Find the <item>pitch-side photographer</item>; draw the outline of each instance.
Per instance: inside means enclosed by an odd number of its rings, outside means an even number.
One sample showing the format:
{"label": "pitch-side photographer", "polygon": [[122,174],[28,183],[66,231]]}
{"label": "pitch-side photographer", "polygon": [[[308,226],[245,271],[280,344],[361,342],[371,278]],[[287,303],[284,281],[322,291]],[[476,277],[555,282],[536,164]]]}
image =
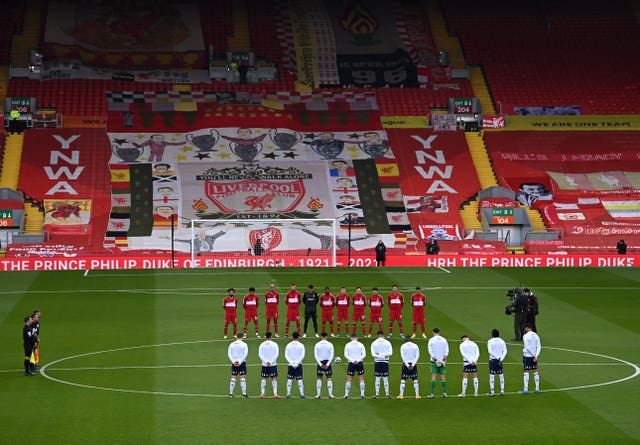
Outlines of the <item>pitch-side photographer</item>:
{"label": "pitch-side photographer", "polygon": [[[513,289],[513,300],[505,309],[505,314],[509,315],[514,314],[514,328],[515,338],[511,341],[522,341],[522,337],[524,333],[524,327],[527,322],[528,304],[528,300],[524,293],[518,288]],[[511,298],[511,291],[506,294]]]}

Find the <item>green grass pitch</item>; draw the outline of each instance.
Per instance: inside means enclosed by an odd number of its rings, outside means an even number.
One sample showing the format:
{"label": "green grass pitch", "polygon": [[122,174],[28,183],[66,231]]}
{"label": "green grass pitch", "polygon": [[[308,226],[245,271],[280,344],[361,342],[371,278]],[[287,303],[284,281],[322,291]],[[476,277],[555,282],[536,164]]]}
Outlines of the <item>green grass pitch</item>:
{"label": "green grass pitch", "polygon": [[[3,272],[0,294],[0,443],[81,444],[298,444],[422,444],[640,444],[640,380],[637,376],[640,353],[640,272],[636,269],[453,269],[381,268],[371,269],[142,270],[135,271]],[[300,400],[294,383],[293,399],[259,400],[258,339],[249,331],[248,383],[250,398],[228,398],[229,366],[226,354],[229,341],[222,338],[223,313],[221,303],[227,287],[235,287],[240,297],[253,285],[261,296],[269,282],[275,282],[282,295],[293,281],[303,290],[309,283],[333,288],[362,286],[367,294],[376,285],[385,296],[395,282],[408,298],[417,284],[427,293],[427,330],[437,326],[450,343],[451,352],[448,364],[448,399],[438,398],[415,400],[412,385],[408,384],[404,400],[398,400],[401,341],[396,328],[390,378],[392,400],[374,400],[373,359],[365,359],[367,400],[359,400],[357,384],[351,390],[351,399],[343,400],[346,364],[334,365],[335,400],[315,399],[315,366],[313,358],[314,337],[303,340],[307,348],[304,383],[309,399]],[[534,289],[540,300],[539,333],[544,347],[540,358],[541,394],[517,395],[522,386],[521,345],[510,341],[513,336],[513,318],[504,315],[507,289],[521,284]],[[41,357],[44,372],[33,378],[22,375],[21,319],[35,309],[42,310]],[[510,345],[505,367],[507,396],[489,398],[486,341],[495,326]],[[461,334],[468,334],[481,346],[480,397],[457,398],[461,383],[461,360],[458,347]],[[423,397],[429,392],[426,339],[416,340],[421,349],[420,382]],[[281,349],[279,392],[285,394],[286,376],[283,354],[287,339],[279,338]],[[343,356],[344,337],[333,340],[337,355]],[[410,329],[411,309],[405,305],[405,330]],[[260,307],[260,326],[264,334],[264,306]],[[283,333],[285,309],[282,303],[280,326]],[[363,339],[368,355],[371,339]]]}

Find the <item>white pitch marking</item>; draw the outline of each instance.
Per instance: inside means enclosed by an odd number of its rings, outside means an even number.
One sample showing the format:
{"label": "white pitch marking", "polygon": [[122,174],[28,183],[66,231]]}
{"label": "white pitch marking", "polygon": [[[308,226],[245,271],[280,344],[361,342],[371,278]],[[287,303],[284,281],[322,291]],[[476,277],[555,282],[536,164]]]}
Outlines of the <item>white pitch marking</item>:
{"label": "white pitch marking", "polygon": [[451,271],[443,267],[439,267],[437,268],[443,271],[448,274],[452,273],[451,272]]}
{"label": "white pitch marking", "polygon": [[86,270],[85,271],[83,275],[85,276],[83,277],[87,277],[89,273],[89,269],[88,269]]}

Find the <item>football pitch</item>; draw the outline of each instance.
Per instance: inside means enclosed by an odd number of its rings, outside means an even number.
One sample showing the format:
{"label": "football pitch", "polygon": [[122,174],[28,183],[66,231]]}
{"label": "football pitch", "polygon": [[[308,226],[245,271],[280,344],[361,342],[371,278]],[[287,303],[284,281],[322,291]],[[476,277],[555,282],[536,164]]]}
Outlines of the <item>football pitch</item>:
{"label": "football pitch", "polygon": [[[168,270],[33,272],[3,272],[0,294],[0,443],[83,444],[423,444],[640,444],[640,368],[640,269],[523,268],[444,269],[394,268],[362,269],[273,269],[243,270]],[[267,385],[267,399],[260,399],[259,340],[249,327],[247,371],[248,399],[241,398],[239,384],[233,398],[229,398],[230,365],[226,354],[230,340],[224,340],[222,300],[228,287],[234,287],[239,298],[253,285],[261,297],[260,334],[265,335],[263,292],[272,281],[281,293],[280,327],[279,394],[286,394],[285,344],[291,340],[283,338],[286,311],[282,297],[293,282],[301,292],[312,282],[318,291],[328,285],[335,294],[344,285],[350,294],[359,285],[368,296],[375,285],[386,298],[392,284],[398,284],[407,301],[417,285],[422,287],[427,297],[427,332],[438,326],[451,347],[447,364],[448,398],[444,400],[438,383],[435,399],[428,399],[430,380],[426,342],[421,336],[415,340],[421,351],[419,378],[422,400],[415,400],[413,387],[408,381],[404,400],[397,400],[400,379],[399,330],[395,324],[390,372],[391,400],[374,398],[374,379],[369,337],[361,339],[367,350],[365,362],[366,400],[360,399],[358,384],[352,386],[349,400],[343,400],[346,364],[333,365],[335,400],[329,400],[323,384],[322,399],[315,400],[314,336],[305,339],[304,383],[307,399],[300,400],[296,383],[290,399],[273,400],[271,385]],[[513,318],[504,314],[507,288],[530,287],[540,299],[538,330],[543,347],[539,362],[541,393],[522,395],[522,343],[513,342]],[[23,376],[21,335],[24,316],[41,309],[41,371],[34,377]],[[489,397],[486,342],[493,328],[498,328],[509,349],[505,364],[506,395]],[[457,346],[464,333],[480,345],[480,396],[474,399],[471,383],[465,399],[456,397],[461,388],[461,357]],[[336,355],[344,356],[344,336],[333,339]],[[411,308],[405,303],[405,333],[411,330]],[[388,328],[387,307],[383,308],[385,334]],[[237,311],[241,328],[244,310]]]}

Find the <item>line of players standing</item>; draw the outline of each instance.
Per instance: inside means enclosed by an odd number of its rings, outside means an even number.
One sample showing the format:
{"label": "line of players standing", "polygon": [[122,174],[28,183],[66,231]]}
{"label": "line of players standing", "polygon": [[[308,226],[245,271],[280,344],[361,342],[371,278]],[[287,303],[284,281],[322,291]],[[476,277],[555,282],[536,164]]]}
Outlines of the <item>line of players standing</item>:
{"label": "line of players standing", "polygon": [[[402,314],[405,298],[396,285],[392,285],[392,290],[387,296],[386,301],[375,286],[369,297],[362,293],[362,289],[358,286],[351,297],[343,286],[335,297],[327,286],[321,296],[316,292],[313,285],[309,285],[306,291],[301,294],[297,289],[295,284],[291,284],[290,289],[283,298],[287,307],[285,337],[289,335],[291,323],[295,323],[296,331],[306,338],[309,321],[313,322],[315,336],[318,337],[317,307],[320,306],[321,313],[322,331],[327,332],[333,337],[341,336],[343,326],[345,336],[356,331],[358,322],[363,336],[372,336],[374,324],[378,325],[377,331],[383,331],[383,319],[382,310],[385,304],[389,307],[388,337],[392,336],[394,322],[398,322],[400,337],[405,337]],[[245,314],[243,332],[246,335],[249,324],[253,322],[256,336],[261,337],[258,322],[258,309],[260,297],[256,293],[254,287],[250,287],[248,293],[241,299]],[[266,331],[270,331],[271,322],[274,322],[274,336],[279,338],[278,310],[281,296],[272,283],[264,295],[266,311]],[[421,326],[422,337],[426,338],[425,323],[425,315],[426,297],[418,286],[409,299],[413,310],[412,331],[413,338],[417,333],[417,327]],[[233,325],[233,336],[237,334],[237,310],[240,304],[234,289],[230,288],[222,303],[225,311],[224,338],[228,337],[229,324]],[[369,314],[368,335],[365,330],[365,308],[370,308]],[[304,305],[304,325],[301,333],[300,305]],[[349,313],[351,305],[353,307],[351,317]],[[337,319],[337,327],[333,321]]]}
{"label": "line of players standing", "polygon": [[[433,334],[427,344],[431,374],[431,390],[427,398],[435,398],[436,378],[440,376],[443,397],[447,398],[446,361],[449,356],[448,340],[441,336],[438,328],[433,328]],[[374,400],[380,397],[381,381],[387,398],[391,398],[389,387],[389,362],[394,349],[382,331],[378,331],[376,340],[371,343],[371,354],[374,360],[375,388]],[[280,398],[278,391],[278,361],[280,353],[279,345],[273,341],[271,332],[267,331],[265,335],[266,340],[259,345],[258,354],[262,365],[260,398],[265,398],[267,379],[271,380],[274,399]],[[354,376],[358,376],[361,398],[365,399],[364,361],[367,355],[365,347],[358,339],[356,333],[351,333],[351,341],[344,346],[344,356],[347,361],[347,374],[343,399],[348,399]],[[329,398],[333,400],[332,363],[341,363],[338,357],[334,357],[334,347],[327,339],[327,332],[322,332],[320,341],[314,346],[314,356],[317,366],[316,399],[321,398],[322,380],[326,377]],[[299,332],[292,333],[292,341],[286,345],[284,355],[287,362],[287,398],[291,398],[292,381],[297,380],[300,398],[306,398],[303,381],[303,362],[305,358],[305,345],[299,341]],[[248,346],[243,340],[245,334],[237,333],[237,340],[228,346],[228,357],[231,362],[231,379],[229,387],[229,397],[233,397],[236,381],[239,377],[243,397],[248,397],[246,381]],[[408,336],[400,349],[402,363],[400,392],[396,399],[404,399],[406,380],[412,379],[416,398],[421,400],[418,378],[418,364],[421,350]],[[520,394],[528,394],[529,373],[533,372],[535,393],[539,393],[538,357],[541,351],[540,339],[527,323],[525,328],[523,356],[524,387]],[[470,376],[474,387],[474,396],[478,396],[479,385],[478,376],[479,347],[467,335],[463,335],[459,347],[463,362],[462,392],[458,395],[465,398]],[[494,395],[495,376],[500,377],[500,395],[505,395],[505,381],[503,373],[503,362],[507,354],[506,343],[500,338],[497,330],[493,329],[491,338],[487,343],[489,358],[489,395]]]}
{"label": "line of players standing", "polygon": [[[305,398],[302,380],[302,360],[305,354],[304,346],[298,340],[300,336],[300,303],[304,304],[304,328],[302,337],[306,337],[309,319],[314,323],[315,336],[318,337],[317,308],[319,303],[322,313],[322,339],[313,350],[318,366],[317,398],[319,398],[323,375],[327,377],[327,385],[330,398],[334,398],[331,383],[331,361],[333,357],[333,346],[327,340],[327,322],[332,337],[341,336],[341,328],[344,323],[346,337],[351,331],[351,341],[345,347],[345,354],[348,364],[344,398],[348,398],[353,376],[357,374],[360,382],[361,397],[364,398],[364,373],[363,360],[366,355],[364,347],[357,339],[357,323],[365,337],[365,308],[369,305],[370,311],[367,337],[371,337],[374,324],[378,324],[377,337],[371,346],[375,366],[376,384],[375,398],[379,397],[381,379],[383,380],[387,398],[389,398],[388,377],[389,358],[392,352],[391,344],[384,338],[382,310],[386,302],[375,286],[368,299],[362,292],[361,287],[357,287],[352,297],[342,287],[335,297],[326,286],[323,295],[319,295],[311,284],[302,295],[292,283],[285,297],[287,308],[285,337],[288,337],[291,323],[296,323],[296,329],[292,334],[293,341],[288,344],[285,350],[285,357],[289,363],[288,370],[287,397],[290,397],[292,382],[297,379],[301,398]],[[224,338],[228,338],[228,326],[232,323],[234,336],[239,338],[229,346],[229,358],[232,363],[232,375],[229,396],[233,395],[237,376],[240,376],[243,396],[247,398],[245,376],[248,347],[242,340],[246,333],[250,322],[254,323],[255,335],[259,338],[258,315],[259,297],[251,286],[241,302],[246,313],[243,333],[237,334],[237,310],[239,303],[233,288],[228,289],[228,294],[223,301],[225,311]],[[275,363],[279,354],[278,345],[271,340],[270,323],[274,323],[275,337],[279,337],[278,312],[280,296],[272,283],[264,296],[266,308],[266,341],[260,345],[259,356],[262,362],[261,399],[265,396],[266,381],[270,377],[275,398],[279,398],[277,390],[277,367]],[[419,356],[419,348],[408,340],[417,336],[417,325],[421,326],[422,336],[426,339],[425,324],[426,297],[417,286],[410,300],[413,310],[412,333],[400,350],[403,362],[400,394],[397,398],[402,400],[406,379],[413,379],[416,398],[420,398],[417,377],[417,364]],[[443,396],[447,398],[446,369],[445,363],[449,354],[448,342],[439,334],[439,329],[435,328],[428,344],[431,372],[431,391],[428,397],[433,399],[437,375],[441,380]],[[540,391],[537,361],[541,350],[540,340],[530,324],[525,324],[520,340],[524,341],[523,358],[524,388],[520,393],[527,394],[529,385],[529,371],[533,373],[536,393]],[[503,362],[507,352],[506,344],[499,336],[498,330],[494,329],[488,343],[490,383],[490,395],[494,395],[494,379],[497,374],[500,380],[500,395],[504,394]],[[465,334],[461,339],[460,352],[463,358],[463,376],[461,397],[465,396],[470,376],[473,383],[474,395],[478,395],[477,363],[480,353],[477,345]],[[398,322],[401,337],[405,338],[402,317],[404,297],[396,284],[386,298],[389,309],[388,339],[392,337],[394,321]],[[338,326],[334,332],[334,310],[337,306]],[[352,316],[349,317],[350,302],[353,306]]]}

